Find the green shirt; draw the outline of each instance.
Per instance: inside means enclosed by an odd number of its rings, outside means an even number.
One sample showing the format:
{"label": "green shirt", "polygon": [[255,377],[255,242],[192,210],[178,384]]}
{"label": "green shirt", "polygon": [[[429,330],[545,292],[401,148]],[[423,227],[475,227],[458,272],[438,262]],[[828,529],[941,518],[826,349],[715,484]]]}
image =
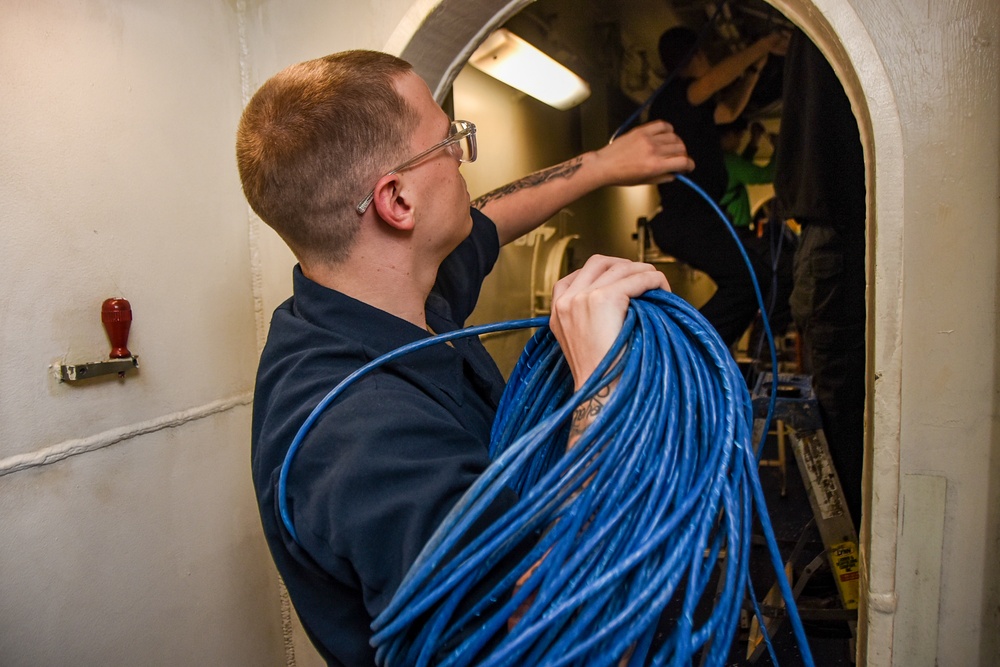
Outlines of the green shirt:
{"label": "green shirt", "polygon": [[728,177],[727,188],[719,203],[727,211],[734,226],[740,228],[749,227],[751,220],[750,208],[746,185],[771,183],[774,177],[775,167],[773,156],[767,164],[762,166],[735,153],[724,153],[724,161]]}

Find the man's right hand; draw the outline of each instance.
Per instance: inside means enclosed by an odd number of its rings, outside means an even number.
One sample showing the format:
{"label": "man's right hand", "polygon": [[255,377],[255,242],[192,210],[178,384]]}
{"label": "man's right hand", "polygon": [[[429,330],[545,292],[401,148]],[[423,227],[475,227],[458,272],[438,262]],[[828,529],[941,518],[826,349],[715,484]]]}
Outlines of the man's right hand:
{"label": "man's right hand", "polygon": [[671,181],[677,172],[688,172],[694,169],[694,162],[688,155],[685,145],[669,123],[661,120],[655,120],[634,128],[595,152],[596,164],[603,174],[602,180],[604,185],[624,185],[655,184]]}

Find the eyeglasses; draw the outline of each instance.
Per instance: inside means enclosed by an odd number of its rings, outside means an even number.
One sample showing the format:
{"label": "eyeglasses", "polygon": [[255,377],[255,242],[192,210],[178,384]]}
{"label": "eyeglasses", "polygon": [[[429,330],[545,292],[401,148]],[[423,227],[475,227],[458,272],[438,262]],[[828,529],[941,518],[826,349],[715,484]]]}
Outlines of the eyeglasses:
{"label": "eyeglasses", "polygon": [[[470,163],[475,161],[477,157],[476,126],[470,121],[457,120],[451,123],[448,138],[409,159],[382,176],[383,177],[395,174],[417,164],[438,150],[446,147],[460,163]],[[375,197],[374,187],[363,200],[357,205],[356,210],[359,215],[363,215]]]}

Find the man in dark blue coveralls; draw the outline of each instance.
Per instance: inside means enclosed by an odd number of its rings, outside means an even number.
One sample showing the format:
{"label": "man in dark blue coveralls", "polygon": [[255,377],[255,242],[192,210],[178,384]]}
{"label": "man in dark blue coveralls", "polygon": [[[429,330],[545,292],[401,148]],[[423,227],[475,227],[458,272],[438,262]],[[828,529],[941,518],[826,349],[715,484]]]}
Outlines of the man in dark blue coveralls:
{"label": "man in dark blue coveralls", "polygon": [[[245,109],[237,136],[237,154],[244,191],[251,206],[287,243],[299,261],[293,273],[294,295],[275,311],[259,367],[253,412],[252,471],[267,542],[308,635],[326,660],[335,665],[374,664],[370,622],[386,607],[412,562],[443,517],[489,463],[486,446],[504,380],[478,340],[465,338],[409,355],[364,378],[323,414],[301,445],[289,476],[287,497],[298,540],[293,540],[278,515],[275,483],[287,449],[309,412],[341,379],[371,359],[407,343],[460,327],[475,305],[482,281],[497,259],[499,248],[545,221],[570,202],[606,184],[659,183],[692,166],[681,141],[665,121],[640,126],[614,143],[508,185],[471,203],[459,164],[476,158],[475,125],[449,119],[408,64],[387,54],[355,50],[291,66],[264,84]],[[663,275],[647,265],[597,255],[554,287],[551,324],[578,386],[591,374],[621,329],[629,298],[666,285]],[[597,396],[573,419],[569,447],[602,406]],[[503,512],[515,499],[502,497],[483,520]]]}

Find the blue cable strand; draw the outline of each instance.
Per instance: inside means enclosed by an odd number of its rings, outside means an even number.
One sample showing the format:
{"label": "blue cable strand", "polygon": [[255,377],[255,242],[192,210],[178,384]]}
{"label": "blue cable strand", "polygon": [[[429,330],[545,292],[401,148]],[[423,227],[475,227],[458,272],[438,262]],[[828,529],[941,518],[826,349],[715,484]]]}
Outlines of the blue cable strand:
{"label": "blue cable strand", "polygon": [[770,350],[772,374],[772,390],[769,397],[768,406],[760,441],[756,448],[756,457],[759,462],[772,418],[774,413],[778,391],[778,368],[776,348],[767,313],[764,300],[752,264],[743,245],[734,229],[725,214],[715,201],[699,186],[684,175],[676,174],[677,180],[687,185],[703,198],[712,208],[723,222],[734,241],[750,273],[751,281],[761,313],[762,324]]}

